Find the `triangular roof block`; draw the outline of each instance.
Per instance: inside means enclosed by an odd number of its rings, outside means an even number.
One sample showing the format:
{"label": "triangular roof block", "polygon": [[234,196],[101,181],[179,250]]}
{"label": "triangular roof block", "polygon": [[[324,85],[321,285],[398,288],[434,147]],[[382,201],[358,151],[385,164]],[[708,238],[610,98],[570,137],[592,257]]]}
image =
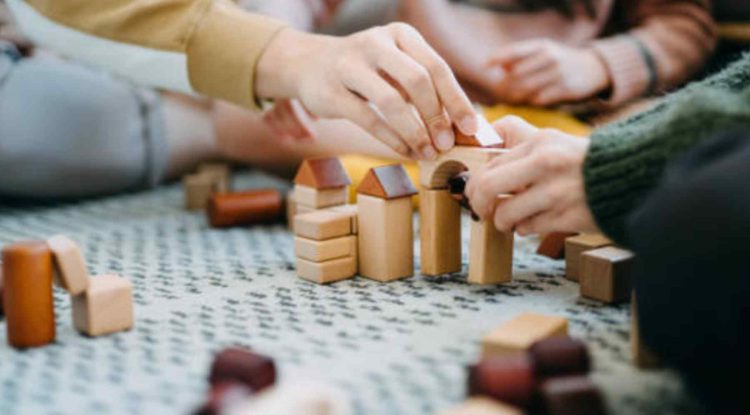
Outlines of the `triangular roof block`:
{"label": "triangular roof block", "polygon": [[358,189],[357,193],[387,199],[392,199],[405,197],[409,197],[417,193],[417,191],[402,164],[394,164],[370,169]]}
{"label": "triangular roof block", "polygon": [[336,157],[309,159],[304,161],[300,167],[294,180],[295,184],[311,187],[317,189],[326,189],[342,187],[349,185],[351,181],[340,160]]}
{"label": "triangular roof block", "polygon": [[472,136],[467,136],[461,133],[458,129],[454,128],[454,131],[456,139],[455,144],[459,146],[482,147],[491,148],[503,147],[503,141],[488,121],[482,116],[477,116],[477,118],[479,129],[476,135]]}

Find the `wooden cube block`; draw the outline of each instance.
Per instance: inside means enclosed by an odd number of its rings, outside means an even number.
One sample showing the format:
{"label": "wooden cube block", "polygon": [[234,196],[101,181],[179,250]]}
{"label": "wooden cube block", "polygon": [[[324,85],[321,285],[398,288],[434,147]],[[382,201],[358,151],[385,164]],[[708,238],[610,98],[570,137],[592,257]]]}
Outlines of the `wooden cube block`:
{"label": "wooden cube block", "polygon": [[224,163],[204,163],[199,166],[198,174],[210,177],[216,192],[224,193],[232,191],[231,174],[231,170],[230,166]]}
{"label": "wooden cube block", "polygon": [[352,222],[349,214],[327,210],[320,210],[303,214],[298,214],[295,218],[294,227],[296,236],[317,240],[322,240],[351,235],[352,231],[351,226]]}
{"label": "wooden cube block", "polygon": [[525,313],[509,321],[493,330],[482,338],[482,358],[496,357],[521,353],[529,349],[536,341],[551,337],[568,335],[568,322],[566,318],[530,313]]}
{"label": "wooden cube block", "polygon": [[354,256],[347,257],[321,262],[315,262],[297,258],[297,273],[299,277],[311,281],[321,284],[330,283],[350,278],[356,275],[357,269],[357,262]]}
{"label": "wooden cube block", "polygon": [[359,217],[359,270],[361,276],[384,282],[412,276],[414,272],[412,206],[412,201],[410,197],[405,197],[393,199],[385,199],[362,194],[358,194]]}
{"label": "wooden cube block", "polygon": [[315,262],[320,262],[350,256],[355,257],[357,254],[357,237],[353,235],[320,241],[299,237],[295,237],[295,255],[299,258]]}
{"label": "wooden cube block", "polygon": [[582,296],[608,303],[614,303],[629,300],[631,289],[631,276],[634,259],[634,254],[626,250],[611,246],[588,251],[582,254],[581,258],[579,282]]}
{"label": "wooden cube block", "polygon": [[522,407],[528,407],[535,394],[537,380],[535,376],[535,364],[527,354],[517,354],[508,356],[483,359],[476,364],[468,366],[467,391],[468,396],[485,396],[503,402]]}
{"label": "wooden cube block", "polygon": [[564,258],[565,250],[565,243],[567,239],[577,235],[573,233],[555,232],[543,236],[536,252],[539,255],[545,256],[554,259],[560,259]]}
{"label": "wooden cube block", "polygon": [[470,229],[469,266],[469,272],[468,281],[473,284],[497,284],[512,281],[512,270],[514,235],[512,231],[500,232],[491,221],[478,222],[472,221]]}
{"label": "wooden cube block", "polygon": [[603,235],[599,234],[582,234],[566,239],[565,247],[566,271],[566,278],[574,281],[578,281],[580,268],[581,254],[587,251],[612,245],[612,241]]}
{"label": "wooden cube block", "polygon": [[336,212],[345,213],[351,216],[352,223],[352,233],[357,235],[358,231],[358,208],[356,204],[344,204],[346,205],[335,206],[328,209]]}
{"label": "wooden cube block", "polygon": [[204,209],[211,195],[219,190],[219,189],[214,179],[210,175],[196,174],[193,174],[183,177],[183,184],[185,195],[185,205],[188,210],[195,210]]}
{"label": "wooden cube block", "polygon": [[97,336],[130,329],[133,325],[133,299],[131,282],[114,275],[105,275],[91,278],[89,287],[82,294],[72,297],[72,308],[74,325],[77,330],[90,336]]}
{"label": "wooden cube block", "polygon": [[420,192],[420,250],[421,274],[431,276],[460,271],[462,267],[461,216],[461,208],[458,202],[452,198],[449,190],[445,189],[432,190],[423,188]]}
{"label": "wooden cube block", "polygon": [[472,397],[463,403],[455,407],[445,411],[440,412],[440,415],[522,415],[523,411],[520,409],[488,398],[478,397]]}
{"label": "wooden cube block", "polygon": [[636,296],[634,292],[631,296],[631,324],[630,341],[632,358],[636,366],[645,369],[657,367],[660,365],[659,358],[650,351],[641,340],[638,319]]}
{"label": "wooden cube block", "polygon": [[295,198],[297,205],[304,205],[317,209],[346,204],[348,200],[348,186],[328,189],[316,189],[311,187],[300,185],[296,185],[294,189]]}
{"label": "wooden cube block", "polygon": [[56,267],[56,282],[63,288],[73,295],[78,295],[87,289],[89,285],[89,276],[84,258],[78,245],[72,240],[66,236],[62,235],[57,235],[48,239],[47,242],[53,253],[54,260]]}

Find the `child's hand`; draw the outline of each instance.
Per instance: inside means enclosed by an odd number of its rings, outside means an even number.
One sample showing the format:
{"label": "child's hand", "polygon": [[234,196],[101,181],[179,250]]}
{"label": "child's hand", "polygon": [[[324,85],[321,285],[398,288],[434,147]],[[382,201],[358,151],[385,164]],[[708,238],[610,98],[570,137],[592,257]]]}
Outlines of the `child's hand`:
{"label": "child's hand", "polygon": [[550,40],[529,40],[513,43],[498,50],[488,63],[500,67],[507,73],[496,90],[498,97],[512,104],[529,104],[543,106],[587,99],[610,88],[611,81],[605,64],[592,49],[570,47]]}
{"label": "child's hand", "polygon": [[283,99],[276,102],[273,108],[264,113],[263,120],[280,139],[286,141],[312,141],[315,137],[313,122],[315,118],[303,107],[299,101],[291,99]]}
{"label": "child's hand", "polygon": [[[568,135],[557,130],[536,128],[517,117],[506,117],[495,123],[494,127],[504,139],[511,151],[496,158],[478,172],[473,173],[466,187],[466,194],[473,209],[480,218],[494,221],[495,226],[501,230],[515,229],[521,234],[579,231],[592,231],[598,229],[586,202],[582,168],[590,140]],[[498,203],[498,195],[509,193],[515,195]]]}

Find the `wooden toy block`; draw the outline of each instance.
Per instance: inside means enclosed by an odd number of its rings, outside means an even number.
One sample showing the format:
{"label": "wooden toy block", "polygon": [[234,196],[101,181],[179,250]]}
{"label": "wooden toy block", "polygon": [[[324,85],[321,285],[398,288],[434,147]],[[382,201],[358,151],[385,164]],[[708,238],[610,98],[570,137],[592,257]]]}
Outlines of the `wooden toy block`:
{"label": "wooden toy block", "polygon": [[350,256],[321,262],[315,262],[297,258],[297,275],[301,278],[320,284],[331,283],[350,278],[356,275],[357,271],[357,261],[354,256]]}
{"label": "wooden toy block", "polygon": [[276,222],[282,216],[283,206],[282,194],[276,189],[260,189],[235,193],[218,193],[211,196],[209,200],[206,212],[210,225],[215,228]]}
{"label": "wooden toy block", "polygon": [[529,355],[534,363],[535,371],[536,375],[540,378],[575,375],[589,373],[591,366],[591,361],[587,346],[583,341],[564,336],[557,336],[538,341],[532,345],[529,351]]}
{"label": "wooden toy block", "polygon": [[296,185],[294,189],[295,199],[297,205],[304,205],[312,208],[319,209],[333,206],[346,204],[348,200],[348,187],[344,186],[345,187],[326,189],[316,189],[311,187],[300,185]]}
{"label": "wooden toy block", "polygon": [[294,218],[297,213],[297,209],[296,202],[294,199],[294,191],[290,190],[286,196],[286,215],[287,225],[289,229],[293,231]]}
{"label": "wooden toy block", "polygon": [[462,266],[461,250],[462,246],[461,235],[461,207],[452,197],[448,190],[435,190],[423,189],[419,191],[420,199],[420,251],[421,273],[429,276],[461,271]]}
{"label": "wooden toy block", "polygon": [[539,255],[545,256],[554,259],[560,259],[564,258],[565,250],[565,242],[567,238],[578,235],[574,233],[557,232],[548,234],[542,237],[536,252]]}
{"label": "wooden toy block", "polygon": [[[295,204],[295,216],[307,213],[318,211],[320,209],[317,209],[303,205],[297,204]],[[294,224],[294,217],[292,220],[292,224]]]}
{"label": "wooden toy block", "polygon": [[46,241],[53,253],[54,263],[56,266],[56,282],[63,288],[73,295],[81,294],[89,285],[89,276],[84,258],[78,245],[72,240],[66,236],[62,235],[56,235]]}
{"label": "wooden toy block", "polygon": [[523,415],[523,411],[520,409],[492,399],[481,397],[473,397],[457,406],[445,411],[440,412],[440,415]]}
{"label": "wooden toy block", "polygon": [[272,358],[245,349],[237,348],[229,348],[223,350],[215,356],[210,371],[208,380],[211,385],[216,385],[228,382],[237,382],[249,387],[252,391],[257,392],[270,387],[275,384],[277,375],[276,366]]}
{"label": "wooden toy block", "polygon": [[52,284],[53,280],[53,265],[52,252],[45,241],[32,241],[8,245],[2,250],[3,284],[3,306],[5,317],[8,343],[12,346],[18,348],[25,348],[42,346],[54,342],[56,334]]}
{"label": "wooden toy block", "polygon": [[478,364],[469,366],[467,382],[467,395],[472,396],[486,396],[499,401],[522,407],[528,406],[534,396],[536,385],[533,361],[525,353],[497,358],[482,359]]}
{"label": "wooden toy block", "polygon": [[459,146],[441,154],[436,160],[419,162],[420,170],[420,183],[423,188],[434,189],[446,188],[448,179],[455,176],[464,171],[471,172],[483,166],[494,158],[508,151],[504,149],[470,147],[461,147]]}
{"label": "wooden toy block", "polygon": [[461,133],[459,129],[454,129],[456,139],[455,142],[456,146],[487,147],[497,147],[502,146],[503,141],[496,131],[487,120],[487,119],[480,115],[477,115],[477,119],[479,127],[478,132],[473,136],[467,136]]}
{"label": "wooden toy block", "polygon": [[568,332],[568,322],[566,318],[530,313],[525,313],[509,321],[493,330],[482,338],[482,358],[497,357],[521,353],[527,350],[537,341],[556,336],[566,336]]}
{"label": "wooden toy block", "polygon": [[565,247],[566,271],[566,278],[578,282],[580,269],[581,254],[587,251],[612,245],[612,241],[603,235],[599,234],[583,234],[566,239]]}
{"label": "wooden toy block", "polygon": [[540,391],[541,400],[547,414],[572,415],[586,414],[587,415],[602,415],[606,414],[606,410],[603,398],[597,387],[593,383],[587,376],[580,375],[578,376],[568,376],[548,379],[541,384]]}
{"label": "wooden toy block", "polygon": [[630,342],[633,361],[638,368],[646,369],[660,366],[660,359],[650,351],[641,340],[638,319],[636,296],[634,292],[631,296],[631,321]]}
{"label": "wooden toy block", "polygon": [[355,257],[358,255],[357,250],[357,237],[354,235],[320,241],[299,237],[295,237],[294,243],[295,251],[295,255],[299,258],[315,262],[319,262],[351,256]]}
{"label": "wooden toy block", "polygon": [[360,219],[359,224],[359,271],[362,276],[384,282],[412,276],[414,272],[413,250],[412,202],[410,197],[389,200],[365,195],[359,193],[357,201]]}
{"label": "wooden toy block", "polygon": [[470,229],[469,270],[468,281],[473,284],[497,284],[512,281],[512,271],[514,236],[512,231],[502,232],[496,229],[492,222],[480,222],[472,221]]}
{"label": "wooden toy block", "polygon": [[326,158],[307,159],[301,165],[294,180],[294,184],[304,186],[320,190],[325,189],[344,188],[352,183],[341,161],[336,157],[328,157]]}
{"label": "wooden toy block", "polygon": [[335,212],[345,213],[351,216],[352,223],[352,233],[357,235],[358,231],[358,209],[356,204],[347,204],[328,208]]}
{"label": "wooden toy block", "polygon": [[634,254],[626,250],[610,246],[584,252],[581,257],[579,281],[581,296],[609,303],[615,303],[629,300],[631,290],[631,276],[634,260]]}
{"label": "wooden toy block", "polygon": [[199,166],[198,174],[206,176],[211,178],[211,180],[214,184],[215,191],[223,193],[229,192],[232,190],[231,175],[231,170],[230,166],[224,163],[204,163]]}
{"label": "wooden toy block", "polygon": [[357,190],[358,194],[366,195],[384,199],[393,199],[414,196],[417,191],[402,164],[393,164],[384,166],[376,167],[369,170]]}
{"label": "wooden toy block", "polygon": [[351,216],[346,213],[327,210],[320,210],[296,215],[294,221],[294,227],[296,236],[317,240],[323,240],[351,235],[352,231],[351,227],[352,223]]}
{"label": "wooden toy block", "polygon": [[130,329],[133,325],[133,305],[132,282],[114,275],[104,275],[91,278],[89,287],[82,294],[72,297],[72,311],[74,327],[80,332],[90,336],[98,336],[113,333]]}
{"label": "wooden toy block", "polygon": [[185,205],[188,210],[195,210],[204,209],[211,195],[219,190],[211,176],[200,174],[192,174],[184,177],[183,180],[183,184],[185,195]]}

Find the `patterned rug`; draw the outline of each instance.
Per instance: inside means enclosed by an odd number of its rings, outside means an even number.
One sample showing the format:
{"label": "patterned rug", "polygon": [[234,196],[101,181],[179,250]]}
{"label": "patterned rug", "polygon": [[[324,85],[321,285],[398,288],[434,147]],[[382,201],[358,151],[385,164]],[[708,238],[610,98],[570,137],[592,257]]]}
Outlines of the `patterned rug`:
{"label": "patterned rug", "polygon": [[[358,278],[323,287],[295,277],[291,234],[282,225],[216,230],[209,229],[203,215],[184,211],[181,187],[174,185],[153,191],[56,206],[0,206],[0,245],[19,240],[42,238],[64,232],[82,245],[91,271],[96,275],[113,271],[134,283],[136,325],[132,331],[94,339],[81,336],[72,328],[69,297],[60,288],[55,290],[58,335],[54,345],[21,352],[7,346],[4,322],[0,322],[0,414],[188,414],[205,397],[206,374],[214,352],[230,345],[245,345],[276,358],[282,379],[314,378],[337,385],[346,393],[356,414],[433,414],[463,399],[466,364],[476,361],[481,334],[523,312],[532,311],[569,317],[571,334],[589,342],[594,358],[594,380],[603,388],[612,414],[663,414],[696,412],[675,375],[667,371],[640,371],[633,368],[629,355],[629,306],[605,306],[579,298],[577,285],[562,278],[565,264],[534,255],[536,240],[517,238],[513,283],[489,288],[467,285],[465,272],[440,278],[416,277],[386,284]],[[238,188],[278,186],[286,184],[257,174],[244,174],[237,179]]]}

